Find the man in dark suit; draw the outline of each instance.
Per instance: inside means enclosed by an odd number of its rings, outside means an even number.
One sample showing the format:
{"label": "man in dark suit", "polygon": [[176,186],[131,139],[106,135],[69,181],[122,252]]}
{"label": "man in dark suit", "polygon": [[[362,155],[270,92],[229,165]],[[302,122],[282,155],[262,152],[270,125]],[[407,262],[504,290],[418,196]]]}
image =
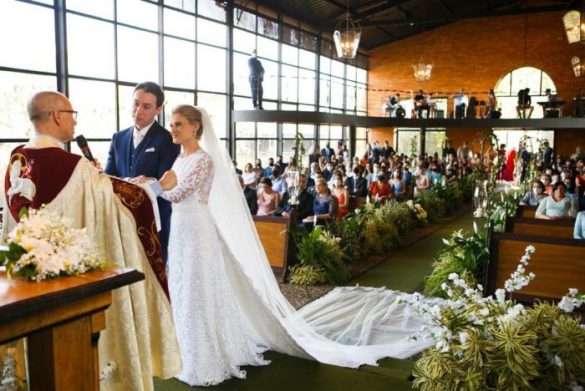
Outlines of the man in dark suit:
{"label": "man in dark suit", "polygon": [[354,175],[347,178],[345,182],[345,185],[348,190],[350,197],[366,197],[368,192],[367,179],[362,176],[362,166],[356,166],[353,170]]}
{"label": "man in dark suit", "polygon": [[[305,174],[299,174],[299,183],[298,204],[296,207],[296,220],[297,224],[302,225],[302,220],[309,216],[313,215],[313,205],[314,197],[311,193],[307,191],[306,185],[307,179]],[[275,215],[285,217],[289,217],[293,207],[290,203],[290,196],[287,190],[283,195],[282,202],[276,210]]]}
{"label": "man in dark suit", "polygon": [[[164,100],[164,94],[160,86],[152,82],[145,82],[137,85],[134,91],[133,117],[134,125],[113,135],[105,171],[109,175],[125,178],[132,178],[143,175],[149,177],[160,179],[165,172],[171,168],[180,151],[180,146],[173,144],[171,134],[156,121],[156,116],[160,114]],[[163,257],[166,263],[171,213],[171,203],[159,197],[157,201],[161,220],[160,238],[163,249]]]}
{"label": "man in dark suit", "polygon": [[321,156],[324,157],[326,162],[329,162],[335,154],[334,150],[330,146],[330,142],[326,142],[326,147],[321,150]]}

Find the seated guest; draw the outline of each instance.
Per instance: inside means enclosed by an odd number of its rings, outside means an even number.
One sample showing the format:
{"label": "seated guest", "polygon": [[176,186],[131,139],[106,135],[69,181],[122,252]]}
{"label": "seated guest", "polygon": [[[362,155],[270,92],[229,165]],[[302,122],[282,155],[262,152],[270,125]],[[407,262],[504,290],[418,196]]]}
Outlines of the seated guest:
{"label": "seated guest", "polygon": [[258,181],[257,173],[253,168],[252,164],[248,162],[245,166],[244,171],[241,175],[245,186],[248,186],[255,189],[257,185]]}
{"label": "seated guest", "polygon": [[345,185],[351,197],[366,197],[368,192],[368,186],[367,179],[362,176],[362,167],[358,165],[353,168],[353,176],[349,177],[345,180]]}
{"label": "seated guest", "polygon": [[372,183],[369,188],[370,202],[375,203],[383,203],[394,198],[394,194],[392,190],[387,181],[385,173],[380,172],[377,177],[377,181],[373,182]]}
{"label": "seated guest", "polygon": [[307,176],[304,174],[300,174],[298,186],[299,187],[298,200],[298,205],[291,205],[290,195],[288,191],[284,193],[281,203],[276,210],[275,215],[289,218],[294,206],[296,206],[296,220],[297,224],[301,224],[306,217],[313,215],[313,204],[314,198],[312,194],[308,192],[306,184],[307,184]]}
{"label": "seated guest", "polygon": [[544,186],[544,190],[547,195],[551,196],[553,191],[553,187],[551,175],[547,174],[543,174],[541,177],[541,180],[540,180]]}
{"label": "seated guest", "polygon": [[585,211],[580,211],[577,215],[574,228],[574,239],[581,239],[581,240],[585,239]]}
{"label": "seated guest", "polygon": [[426,163],[421,163],[419,166],[419,173],[416,178],[415,184],[414,195],[415,197],[426,191],[430,186],[430,179],[427,173],[427,167]]}
{"label": "seated guest", "polygon": [[258,180],[264,176],[264,169],[262,165],[261,159],[257,159],[256,162],[256,164],[254,170],[256,172],[256,176],[257,180]]}
{"label": "seated guest", "polygon": [[566,190],[563,183],[556,183],[553,187],[553,196],[545,198],[541,201],[536,211],[535,216],[538,219],[544,219],[551,220],[569,217],[575,217],[576,213],[576,209],[573,200],[566,197],[565,194]]}
{"label": "seated guest", "polygon": [[274,159],[273,158],[269,158],[268,160],[269,164],[265,169],[264,167],[263,177],[266,177],[271,178],[273,174],[274,163]]}
{"label": "seated guest", "polygon": [[401,172],[397,170],[394,170],[392,176],[390,183],[389,183],[393,191],[395,198],[399,200],[402,200],[406,194],[406,186],[403,180],[402,179]]}
{"label": "seated guest", "polygon": [[525,205],[538,206],[542,200],[549,195],[545,192],[545,188],[543,184],[540,180],[534,180],[532,183],[532,189],[526,193],[520,202],[521,205]]}
{"label": "seated guest", "polygon": [[258,216],[266,216],[274,214],[279,203],[280,199],[279,193],[273,190],[273,186],[272,181],[268,178],[264,178],[260,181],[261,191],[257,195],[257,204],[258,208],[257,213]]}
{"label": "seated guest", "polygon": [[308,224],[312,223],[321,225],[328,222],[336,217],[338,206],[337,198],[331,194],[327,186],[327,181],[323,178],[321,178],[316,181],[316,192],[313,204],[313,215],[306,217],[303,221]]}
{"label": "seated guest", "polygon": [[272,189],[277,192],[281,197],[287,189],[286,179],[284,175],[282,175],[282,171],[280,167],[276,166],[275,166],[272,171]]}
{"label": "seated guest", "polygon": [[256,189],[245,185],[244,180],[242,176],[238,176],[239,181],[243,191],[249,210],[252,215],[256,215],[258,209],[257,200],[257,193]]}
{"label": "seated guest", "polygon": [[333,184],[332,193],[338,200],[338,206],[337,219],[340,220],[349,213],[349,193],[347,188],[343,184],[343,179],[342,174],[338,172],[335,174]]}

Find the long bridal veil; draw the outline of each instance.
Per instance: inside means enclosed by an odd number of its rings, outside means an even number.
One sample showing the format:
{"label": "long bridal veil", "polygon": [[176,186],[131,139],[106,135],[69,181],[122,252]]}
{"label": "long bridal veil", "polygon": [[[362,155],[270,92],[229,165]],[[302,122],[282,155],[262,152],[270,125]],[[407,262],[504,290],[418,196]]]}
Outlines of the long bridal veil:
{"label": "long bridal veil", "polygon": [[422,318],[397,300],[403,294],[383,289],[361,288],[337,288],[326,296],[296,311],[281,293],[259,238],[238,180],[232,168],[230,156],[216,135],[206,109],[196,107],[201,111],[203,131],[201,144],[211,157],[215,168],[215,175],[209,199],[209,207],[220,237],[228,248],[232,259],[227,265],[230,280],[239,304],[249,321],[258,345],[264,348],[302,357],[311,357],[320,362],[347,367],[357,367],[363,364],[375,365],[377,360],[387,356],[401,358],[409,357],[429,346],[430,341],[414,341],[409,337],[422,327]]}

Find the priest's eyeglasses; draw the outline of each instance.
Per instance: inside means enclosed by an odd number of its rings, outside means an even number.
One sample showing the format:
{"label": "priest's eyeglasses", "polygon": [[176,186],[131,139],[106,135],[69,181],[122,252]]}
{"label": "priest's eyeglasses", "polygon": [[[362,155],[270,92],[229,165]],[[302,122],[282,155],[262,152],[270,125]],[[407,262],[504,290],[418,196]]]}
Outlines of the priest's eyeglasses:
{"label": "priest's eyeglasses", "polygon": [[[77,118],[78,112],[74,110],[55,110],[56,112],[60,112],[71,113],[72,117],[76,120]],[[54,112],[51,112],[48,114],[52,114]]]}

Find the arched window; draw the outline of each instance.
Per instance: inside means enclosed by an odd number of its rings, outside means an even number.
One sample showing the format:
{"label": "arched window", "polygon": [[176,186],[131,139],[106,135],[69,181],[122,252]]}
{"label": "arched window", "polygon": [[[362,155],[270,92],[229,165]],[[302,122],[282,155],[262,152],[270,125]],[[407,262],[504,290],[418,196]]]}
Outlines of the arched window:
{"label": "arched window", "polygon": [[518,99],[518,91],[525,88],[530,88],[530,94],[534,108],[532,118],[543,118],[543,113],[542,109],[537,103],[545,100],[545,90],[551,88],[552,94],[556,94],[556,88],[550,76],[541,70],[533,67],[523,67],[514,70],[503,77],[497,84],[494,90],[496,96],[498,100],[498,105],[502,111],[502,118],[517,118],[516,108]]}

